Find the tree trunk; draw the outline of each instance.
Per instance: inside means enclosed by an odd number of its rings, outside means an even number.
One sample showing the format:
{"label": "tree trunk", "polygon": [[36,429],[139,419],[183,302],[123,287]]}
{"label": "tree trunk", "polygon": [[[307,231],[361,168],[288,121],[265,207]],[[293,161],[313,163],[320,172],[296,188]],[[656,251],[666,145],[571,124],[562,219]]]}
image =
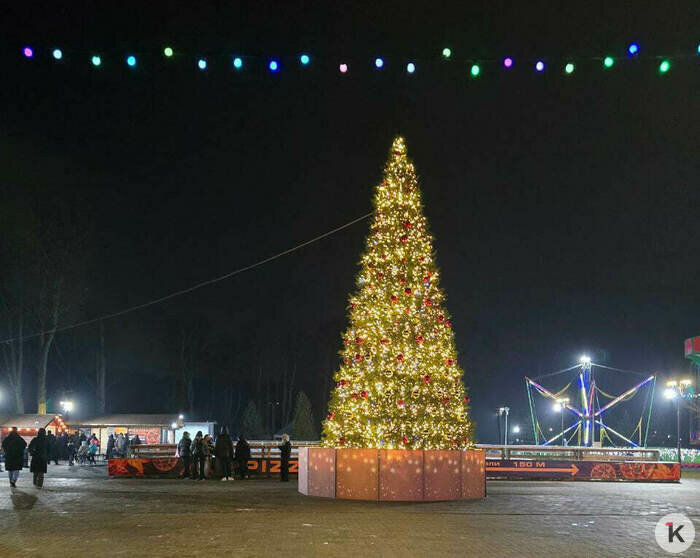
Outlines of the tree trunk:
{"label": "tree trunk", "polygon": [[97,410],[99,414],[104,414],[106,411],[106,358],[105,351],[104,328],[104,324],[102,320],[100,320],[100,338],[98,355],[97,359],[96,382],[96,390]]}
{"label": "tree trunk", "polygon": [[51,317],[51,328],[47,333],[42,333],[39,337],[39,354],[37,376],[37,413],[42,414],[47,414],[47,402],[46,385],[48,358],[55,336],[58,325],[60,310],[60,303],[63,280],[62,276],[57,278],[56,285],[52,300]]}

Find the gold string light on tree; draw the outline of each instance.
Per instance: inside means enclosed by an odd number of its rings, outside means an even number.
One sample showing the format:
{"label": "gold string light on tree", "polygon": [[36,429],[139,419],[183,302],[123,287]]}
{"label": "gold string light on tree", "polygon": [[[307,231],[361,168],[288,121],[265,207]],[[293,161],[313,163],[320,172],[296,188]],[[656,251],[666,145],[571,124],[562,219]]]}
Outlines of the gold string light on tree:
{"label": "gold string light on tree", "polygon": [[468,416],[469,401],[463,382],[463,372],[458,363],[451,321],[445,307],[445,296],[439,285],[440,276],[433,257],[433,240],[427,230],[415,168],[407,156],[404,138],[396,137],[382,181],[377,187],[374,199],[374,219],[361,260],[357,292],[351,295],[349,310],[350,325],[343,335],[342,362],[334,377],[335,383],[323,429],[324,445],[330,447],[351,447],[397,449],[452,449],[469,447],[472,443],[473,426]]}

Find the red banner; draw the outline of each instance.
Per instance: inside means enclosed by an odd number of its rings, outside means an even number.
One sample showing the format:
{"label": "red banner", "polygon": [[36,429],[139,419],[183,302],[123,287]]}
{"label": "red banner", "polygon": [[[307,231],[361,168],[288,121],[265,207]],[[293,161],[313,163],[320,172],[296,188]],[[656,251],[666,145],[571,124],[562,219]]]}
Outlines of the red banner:
{"label": "red banner", "polygon": [[[170,477],[174,478],[181,477],[184,473],[184,464],[181,458],[143,458],[121,459],[110,459],[108,463],[108,474],[112,477]],[[280,477],[281,469],[281,459],[255,458],[248,461],[247,475],[251,476],[272,477]],[[298,459],[290,459],[289,466],[289,473],[295,475],[298,471]],[[237,462],[232,463],[234,471],[237,467]],[[216,471],[220,474],[220,468],[215,464]]]}
{"label": "red banner", "polygon": [[488,479],[541,479],[564,480],[606,480],[648,482],[672,482],[680,480],[680,466],[676,463],[624,462],[590,461],[580,461],[522,460],[494,460],[486,459],[486,474]]}

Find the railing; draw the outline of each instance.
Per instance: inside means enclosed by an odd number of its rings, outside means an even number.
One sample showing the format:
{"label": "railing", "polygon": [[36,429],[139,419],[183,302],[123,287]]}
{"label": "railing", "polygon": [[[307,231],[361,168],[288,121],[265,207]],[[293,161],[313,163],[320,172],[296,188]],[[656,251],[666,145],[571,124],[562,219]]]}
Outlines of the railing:
{"label": "railing", "polygon": [[659,449],[641,448],[590,447],[580,446],[561,446],[523,445],[511,446],[483,444],[478,444],[477,447],[485,450],[487,459],[547,459],[573,461],[660,461],[660,453]]}
{"label": "railing", "polygon": [[[485,450],[487,459],[544,459],[574,461],[631,461],[652,462],[661,461],[661,450],[654,448],[625,448],[603,447],[560,446],[524,445],[505,445],[476,444],[477,448]],[[129,448],[134,458],[175,457],[177,453],[177,446],[173,444],[143,444]],[[279,441],[271,441],[255,440],[248,442],[251,450],[251,459],[280,459]],[[299,447],[315,447],[320,446],[320,441],[292,441],[292,447],[291,458],[296,460]]]}

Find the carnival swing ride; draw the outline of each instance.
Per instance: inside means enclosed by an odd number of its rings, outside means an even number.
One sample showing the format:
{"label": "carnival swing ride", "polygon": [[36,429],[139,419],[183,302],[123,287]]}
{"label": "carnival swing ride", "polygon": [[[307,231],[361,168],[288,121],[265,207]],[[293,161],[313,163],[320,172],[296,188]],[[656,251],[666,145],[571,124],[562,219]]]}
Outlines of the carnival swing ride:
{"label": "carnival swing ride", "polygon": [[[582,356],[576,365],[533,378],[525,377],[533,432],[535,443],[544,445],[611,446],[646,447],[652,410],[656,376],[616,368],[592,362],[588,356]],[[602,390],[599,385],[599,378],[608,373],[636,375],[644,379],[618,395],[612,395]],[[537,411],[538,395],[560,413],[561,427],[545,429],[549,435],[543,431]],[[557,391],[552,391],[541,384],[549,382],[555,376],[568,376],[568,383]],[[641,408],[638,420],[630,421],[630,400],[642,393],[641,404],[635,405],[637,412]],[[620,424],[608,420],[615,409],[623,411],[617,414]],[[627,436],[620,431],[633,429]]]}

